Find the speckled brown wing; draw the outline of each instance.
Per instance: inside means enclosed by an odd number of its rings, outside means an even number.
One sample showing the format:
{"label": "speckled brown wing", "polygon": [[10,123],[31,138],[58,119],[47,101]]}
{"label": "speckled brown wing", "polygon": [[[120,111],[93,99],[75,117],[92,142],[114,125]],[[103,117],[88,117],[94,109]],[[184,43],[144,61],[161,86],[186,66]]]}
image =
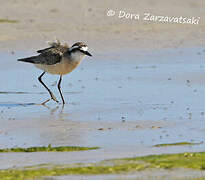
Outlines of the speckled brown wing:
{"label": "speckled brown wing", "polygon": [[31,63],[35,64],[39,64],[52,65],[60,62],[64,53],[68,50],[68,46],[66,45],[55,44],[55,46],[51,46],[51,47],[36,51],[41,54],[37,56],[27,57],[29,58],[18,59],[18,61],[22,61]]}
{"label": "speckled brown wing", "polygon": [[53,50],[50,49],[45,51],[44,52],[37,56],[33,56],[25,58],[19,59],[17,60],[20,61],[36,64],[39,64],[52,65],[60,62],[62,58],[62,54],[61,52],[57,52]]}
{"label": "speckled brown wing", "polygon": [[[45,49],[39,50],[36,52],[41,53],[38,57],[40,65],[41,64],[52,65],[60,62],[64,53],[68,50],[68,46],[66,45],[62,45],[59,43],[54,43],[53,46]],[[36,63],[38,63],[37,61]]]}
{"label": "speckled brown wing", "polygon": [[59,41],[55,42],[53,42],[48,44],[52,46],[44,49],[42,49],[37,51],[37,53],[45,53],[49,51],[55,51],[64,53],[64,52],[68,50],[69,46],[66,44],[62,45]]}

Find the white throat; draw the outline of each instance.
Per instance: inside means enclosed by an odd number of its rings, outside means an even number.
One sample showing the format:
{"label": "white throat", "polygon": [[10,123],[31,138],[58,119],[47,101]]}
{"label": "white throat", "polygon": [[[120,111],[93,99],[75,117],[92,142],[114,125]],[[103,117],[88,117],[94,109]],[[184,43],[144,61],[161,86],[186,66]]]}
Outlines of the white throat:
{"label": "white throat", "polygon": [[72,62],[73,61],[80,62],[85,56],[85,54],[81,53],[83,52],[77,51],[75,52],[74,52],[70,54]]}

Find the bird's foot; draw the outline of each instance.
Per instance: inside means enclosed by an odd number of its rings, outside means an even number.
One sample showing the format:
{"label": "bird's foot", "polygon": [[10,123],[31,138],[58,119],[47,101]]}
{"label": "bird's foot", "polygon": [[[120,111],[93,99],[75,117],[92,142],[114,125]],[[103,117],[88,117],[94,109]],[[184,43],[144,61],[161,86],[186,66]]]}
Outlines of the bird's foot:
{"label": "bird's foot", "polygon": [[51,99],[58,103],[59,103],[59,102],[56,97],[55,97],[53,93],[51,93]]}
{"label": "bird's foot", "polygon": [[62,101],[63,107],[65,105],[65,101],[64,100]]}
{"label": "bird's foot", "polygon": [[40,104],[40,105],[44,105],[52,99],[49,99],[47,100]]}

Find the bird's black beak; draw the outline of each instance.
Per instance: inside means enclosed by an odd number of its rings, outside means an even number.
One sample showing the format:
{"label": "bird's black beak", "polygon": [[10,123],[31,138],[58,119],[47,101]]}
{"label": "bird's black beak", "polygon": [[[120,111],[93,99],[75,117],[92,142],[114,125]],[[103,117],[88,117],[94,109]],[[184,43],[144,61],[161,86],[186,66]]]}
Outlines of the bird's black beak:
{"label": "bird's black beak", "polygon": [[85,54],[88,56],[92,56],[88,51],[84,51],[84,55]]}

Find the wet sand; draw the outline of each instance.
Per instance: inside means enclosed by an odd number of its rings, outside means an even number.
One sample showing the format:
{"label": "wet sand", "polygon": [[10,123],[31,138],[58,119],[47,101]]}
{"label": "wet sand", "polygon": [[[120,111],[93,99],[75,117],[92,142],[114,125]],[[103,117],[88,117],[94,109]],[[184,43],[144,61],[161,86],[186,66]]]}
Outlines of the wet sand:
{"label": "wet sand", "polygon": [[[114,52],[104,56],[109,57],[105,60],[101,54],[96,54],[96,60],[85,59],[78,69],[63,78],[63,90],[65,99],[68,103],[63,107],[53,102],[47,104],[47,106],[33,105],[42,101],[48,97],[48,94],[38,82],[37,78],[41,71],[36,69],[31,65],[16,62],[15,59],[28,53],[24,53],[20,52],[14,55],[6,54],[1,55],[7,59],[7,63],[1,72],[1,76],[6,78],[0,80],[2,85],[1,102],[0,101],[1,113],[0,119],[1,125],[0,132],[0,148],[42,146],[46,146],[49,144],[56,146],[68,145],[73,146],[98,146],[102,149],[96,150],[79,152],[57,153],[3,153],[0,157],[0,168],[6,168],[19,167],[49,163],[58,164],[86,163],[97,162],[107,159],[138,156],[154,154],[204,151],[205,147],[204,140],[204,95],[205,88],[203,82],[204,67],[203,63],[205,56],[204,48],[185,48],[183,49],[174,49],[154,51],[145,51]],[[154,144],[167,143],[184,142],[183,141],[199,143],[202,144],[191,146],[165,147],[153,147]],[[52,89],[57,96],[58,90],[52,85],[59,76],[46,75],[44,80]],[[125,58],[125,54],[129,54],[130,59]],[[4,76],[6,72],[10,76]],[[14,65],[9,68],[10,64]]]}
{"label": "wet sand", "polygon": [[[204,9],[205,1],[179,1],[174,0],[169,2],[148,0],[123,3],[125,1],[106,1],[102,2],[92,1],[72,1],[68,6],[66,1],[35,1],[24,1],[15,0],[2,2],[0,13],[2,18],[18,20],[18,23],[0,23],[0,52],[1,62],[0,81],[1,85],[0,92],[0,148],[43,146],[50,144],[54,146],[98,146],[102,149],[82,152],[54,153],[3,153],[0,157],[0,169],[49,163],[60,164],[85,163],[97,162],[107,159],[129,157],[153,154],[204,151],[205,147],[204,130],[205,112],[204,108],[205,90],[205,67],[204,63],[205,55],[204,41],[205,33]],[[87,42],[94,57],[90,59],[86,58],[76,70],[63,78],[62,87],[65,99],[68,103],[63,107],[53,102],[49,103],[45,106],[35,105],[47,99],[48,95],[44,88],[39,83],[37,79],[41,72],[31,65],[17,62],[17,58],[36,54],[35,50],[46,47],[45,41],[53,40],[54,36],[71,44],[76,41],[83,41]],[[135,22],[106,16],[107,9],[124,10],[142,13],[148,11],[155,14],[160,14],[180,16],[201,16],[200,25],[190,25]],[[152,145],[164,143],[174,143],[183,141],[201,143],[193,146],[163,147],[157,148]],[[52,89],[57,96],[59,94],[55,86],[58,76],[46,75],[43,79]],[[141,177],[147,179],[145,172],[128,178]],[[161,172],[151,172],[147,173],[162,178]],[[121,176],[101,176],[108,179],[119,178]],[[183,172],[176,174],[175,178],[183,176]],[[195,177],[194,170],[189,177]],[[69,178],[78,179],[78,175]],[[60,180],[68,177],[59,177]]]}

